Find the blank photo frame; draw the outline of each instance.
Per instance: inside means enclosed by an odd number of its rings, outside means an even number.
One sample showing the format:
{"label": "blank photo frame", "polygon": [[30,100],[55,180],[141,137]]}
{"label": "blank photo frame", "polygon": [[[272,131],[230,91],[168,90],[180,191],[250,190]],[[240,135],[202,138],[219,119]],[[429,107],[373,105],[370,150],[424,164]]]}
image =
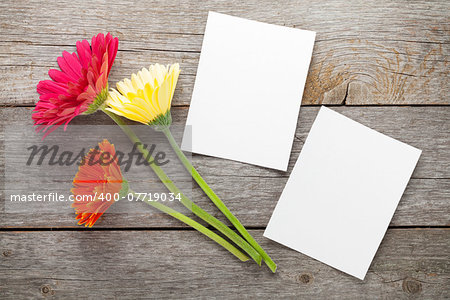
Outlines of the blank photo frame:
{"label": "blank photo frame", "polygon": [[299,156],[297,161],[265,231],[264,236],[358,278],[363,279],[380,244],[421,154],[420,150],[375,131],[323,106],[319,112]]}
{"label": "blank photo frame", "polygon": [[312,53],[315,36],[314,32],[258,22],[217,13],[210,12],[208,18],[191,102],[181,148],[188,151],[286,171],[288,164],[304,88]]}

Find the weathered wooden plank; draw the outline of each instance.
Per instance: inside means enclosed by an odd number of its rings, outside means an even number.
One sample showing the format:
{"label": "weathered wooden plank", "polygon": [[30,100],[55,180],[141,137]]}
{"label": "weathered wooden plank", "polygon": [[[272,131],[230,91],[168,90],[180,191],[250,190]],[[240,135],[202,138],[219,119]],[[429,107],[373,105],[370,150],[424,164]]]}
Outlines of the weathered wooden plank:
{"label": "weathered wooden plank", "polygon": [[[417,166],[412,176],[414,178],[450,178],[450,159],[448,135],[450,131],[450,109],[446,107],[425,108],[421,107],[342,107],[332,107],[332,109],[354,120],[391,137],[423,150]],[[229,161],[197,155],[193,159],[200,172],[231,176],[238,173],[250,176],[257,174],[261,176],[268,176],[278,172],[271,170],[248,166],[247,164],[235,162],[233,169],[227,168]],[[319,109],[314,107],[303,107],[300,111],[296,135],[293,145],[288,171],[291,171],[297,159],[299,153]]]}
{"label": "weathered wooden plank", "polygon": [[72,232],[0,232],[0,249],[2,253],[0,268],[0,295],[5,299],[39,298],[49,296],[66,299],[95,298],[209,298],[213,297],[238,299],[247,298],[279,298],[336,299],[340,298],[377,299],[443,299],[448,298],[449,259],[450,231],[445,229],[396,229],[388,231],[364,281],[354,278],[306,256],[263,238],[260,230],[251,232],[278,264],[277,274],[271,274],[268,269],[250,262],[242,263],[195,231],[116,231]]}
{"label": "weathered wooden plank", "polygon": [[[450,224],[448,213],[448,201],[450,197],[450,154],[448,150],[448,135],[450,123],[450,109],[438,107],[332,107],[336,110],[379,131],[424,150],[417,167],[392,221],[392,226],[446,226]],[[300,114],[297,135],[294,145],[289,169],[286,173],[222,159],[198,155],[193,155],[193,163],[211,186],[246,226],[265,227],[269,219],[318,110],[313,107],[302,107]],[[142,204],[142,213],[116,213],[126,211],[126,206],[119,206],[114,213],[106,215],[96,226],[103,227],[180,227],[180,223],[155,212]],[[0,227],[75,227],[72,210],[67,207],[66,211],[50,210],[46,217],[29,214],[3,214]],[[17,123],[32,125],[29,116],[31,108],[5,108],[0,111],[0,127]],[[220,214],[197,187],[192,192],[194,200],[207,210],[223,219]],[[91,123],[96,124],[111,124],[105,115],[99,114],[93,116],[81,116],[73,120],[75,124]],[[187,108],[174,108],[173,115],[175,123],[182,124],[186,118]],[[65,192],[70,188],[72,177],[63,177],[60,182],[65,182],[57,192]],[[23,176],[18,170],[16,179],[23,183]],[[32,181],[27,183],[32,191]]]}
{"label": "weathered wooden plank", "polygon": [[[252,227],[266,227],[286,182],[287,177],[248,177],[236,175],[235,177],[221,177],[204,174],[210,185],[245,226]],[[450,179],[411,179],[391,222],[391,226],[450,226],[450,221],[448,211],[450,195]],[[186,227],[182,223],[157,211],[142,203],[130,203],[124,201],[116,204],[96,223],[95,227],[112,228],[133,228],[137,227],[156,228],[179,228]],[[0,228],[77,228],[74,212],[70,206],[70,202],[59,204],[46,204],[44,218],[41,213],[17,213],[7,204],[10,200],[2,196],[0,200],[0,207],[4,206],[5,210],[1,213]],[[194,187],[192,193],[189,191],[192,200],[217,218],[230,225],[228,221],[203,193],[200,188]],[[60,194],[67,193],[72,185],[69,178],[59,189],[51,190]],[[192,217],[196,217],[179,204],[168,204]],[[164,192],[165,188],[161,185],[160,189],[152,192]],[[139,192],[143,192],[147,190],[134,189]],[[0,191],[0,195],[4,195],[3,191]],[[31,186],[29,191],[34,190]],[[25,203],[21,205],[29,205]]]}
{"label": "weathered wooden plank", "polygon": [[[36,86],[40,80],[44,80],[49,79],[47,73],[50,68],[56,67],[56,64],[48,67],[16,65],[10,66],[0,66],[0,79],[4,87],[0,97],[0,105],[12,106],[17,105],[33,105],[39,100],[39,95],[36,91]],[[186,65],[186,60],[191,60],[192,54],[187,54],[185,58],[183,54],[175,53],[177,55],[168,55],[164,52],[162,56],[160,52],[156,52],[158,56],[148,55],[133,55],[132,61],[135,61],[132,66],[118,59],[117,64],[112,70],[110,76],[110,81],[111,87],[115,87],[115,83],[128,77],[143,67],[147,67],[152,63],[158,62],[161,63],[168,63],[181,62],[183,68],[188,68],[187,70],[183,69],[177,85],[177,91],[174,96],[173,103],[174,106],[180,106],[189,105],[195,78],[196,76],[184,73],[190,71],[188,65]],[[124,53],[120,52],[117,57],[123,57]],[[135,57],[140,57],[139,61]],[[119,66],[124,64],[124,68]],[[56,59],[57,55],[52,57]],[[197,57],[194,61],[198,61]]]}
{"label": "weathered wooden plank", "polygon": [[[108,4],[100,1],[85,1],[81,4],[63,0],[58,7],[47,1],[16,1],[8,0],[1,3],[2,29],[10,34],[1,40],[20,40],[28,42],[44,41],[48,44],[64,45],[71,44],[80,34],[89,35],[115,28],[120,38],[130,43],[132,49],[163,47],[166,51],[176,44],[170,44],[166,37],[157,40],[156,37],[166,36],[179,33],[186,35],[203,35],[206,15],[211,10],[284,26],[304,27],[321,33],[322,37],[335,40],[341,36],[357,35],[369,32],[379,32],[378,40],[394,40],[400,36],[404,40],[415,40],[429,43],[431,35],[433,41],[443,42],[448,40],[444,32],[448,16],[445,11],[450,5],[445,1],[416,1],[412,4],[406,1],[398,1],[394,3],[384,0],[369,5],[365,2],[359,0],[330,2],[323,0],[298,2],[283,0],[277,2],[252,0],[227,2],[219,1],[205,1],[201,4],[194,1],[180,0],[169,3],[163,0],[155,1],[143,0],[140,5],[129,5],[128,1],[118,0]],[[197,44],[189,45],[185,44],[190,47],[182,50],[199,50]],[[148,40],[146,45],[138,40]],[[346,31],[339,31],[343,27]],[[365,13],[357,16],[356,13]],[[406,28],[404,32],[398,32]]]}
{"label": "weathered wooden plank", "polygon": [[[382,133],[423,150],[420,160],[413,174],[413,178],[450,178],[450,156],[448,136],[450,129],[450,107],[392,107],[388,106],[382,107],[351,107],[341,106],[331,108],[354,120]],[[273,176],[288,175],[284,172],[272,170],[232,161],[199,155],[193,155],[193,162],[202,174],[208,174],[220,176],[233,176],[238,173],[244,176]],[[292,169],[318,111],[319,107],[301,107],[299,115],[296,136],[294,140],[288,172]],[[30,117],[32,108],[24,107],[17,108],[6,108],[0,109],[0,126],[18,122],[22,124],[32,124]],[[115,124],[105,115],[99,112],[95,115],[78,117],[73,120],[73,124]],[[184,125],[189,108],[172,108],[172,114],[175,124]]]}
{"label": "weathered wooden plank", "polygon": [[[120,49],[116,65],[111,78],[113,82],[154,61],[165,63],[179,61],[184,69],[182,91],[178,91],[174,104],[183,105],[189,104],[208,9],[266,22],[317,31],[317,41],[303,100],[304,104],[384,104],[449,104],[448,66],[449,44],[448,11],[450,7],[447,1],[418,1],[411,5],[404,1],[393,3],[386,1],[368,4],[358,0],[329,2],[321,1],[294,2],[290,1],[261,3],[256,0],[230,3],[218,1],[198,2],[178,0],[177,3],[161,1],[148,3],[144,1],[136,8],[125,1],[116,1],[112,4],[99,1],[92,1],[81,4],[63,1],[57,6],[36,1],[5,1],[0,4],[0,16],[2,39],[0,46],[1,82],[6,89],[0,100],[1,104],[32,104],[36,101],[35,84],[46,77],[46,69],[55,65],[56,57],[64,49],[73,51],[75,40],[89,37],[99,32],[110,31],[120,38]],[[152,7],[151,11],[142,7]],[[69,19],[70,27],[65,25]]]}
{"label": "weathered wooden plank", "polygon": [[[379,57],[373,54],[365,54],[364,51],[372,51],[369,46],[349,49],[348,47],[335,54],[331,51],[324,55],[320,54],[314,55],[303,99],[303,104],[340,104],[344,102],[351,104],[448,104],[448,74],[446,64],[433,61],[429,61],[431,56],[441,55],[442,49],[436,50],[421,62],[415,62],[409,57],[405,58],[398,54],[393,58],[384,58],[383,51],[397,51],[393,49],[380,51]],[[1,100],[1,104],[12,104],[29,105],[35,103],[39,97],[34,90],[38,81],[48,78],[47,73],[48,69],[56,66],[55,59],[61,53],[61,48],[57,47],[40,46],[36,47],[28,45],[14,43],[0,47],[0,51],[9,56],[2,68],[1,76],[5,86],[5,93]],[[180,62],[183,69],[179,87],[174,100],[174,105],[189,105],[199,56],[199,53],[181,52],[162,52],[150,50],[144,50],[136,52],[120,51],[110,78],[111,85],[143,67],[155,62],[164,63]],[[348,63],[340,58],[342,57],[364,56],[362,64],[354,59]],[[396,59],[400,60],[401,65],[395,69],[387,64],[393,64]],[[363,53],[350,53],[355,49]],[[24,65],[23,56],[29,59]],[[367,60],[375,62],[367,65]],[[387,60],[380,63],[380,59]],[[321,47],[319,42],[316,48]],[[427,95],[423,94],[426,89]]]}

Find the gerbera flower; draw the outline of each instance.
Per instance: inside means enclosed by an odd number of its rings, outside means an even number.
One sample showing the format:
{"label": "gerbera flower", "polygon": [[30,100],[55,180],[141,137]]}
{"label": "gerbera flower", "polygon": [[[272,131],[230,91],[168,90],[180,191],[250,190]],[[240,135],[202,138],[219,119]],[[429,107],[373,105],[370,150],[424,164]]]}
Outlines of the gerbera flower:
{"label": "gerbera flower", "polygon": [[77,51],[71,54],[65,50],[57,60],[60,70],[54,69],[49,70],[48,74],[52,80],[44,80],[39,82],[37,86],[37,91],[40,95],[40,99],[36,105],[32,118],[38,127],[37,131],[47,131],[44,137],[61,125],[65,124],[65,130],[68,123],[76,116],[83,113],[86,114],[93,113],[103,104],[107,97],[108,85],[108,77],[117,53],[118,45],[118,38],[114,38],[109,32],[106,36],[100,33],[92,38],[91,45],[87,40],[77,41],[76,46]]}
{"label": "gerbera flower", "polygon": [[144,68],[136,74],[132,74],[131,80],[127,78],[117,84],[117,90],[113,89],[111,90],[107,100],[108,110],[116,114],[147,125],[154,125],[158,128],[163,128],[168,127],[171,123],[170,109],[172,100],[180,71],[179,64],[176,64],[164,66],[159,64],[150,65],[149,69]]}
{"label": "gerbera flower", "polygon": [[[157,201],[153,201],[147,197],[142,197],[142,193],[136,193],[129,189],[128,182],[124,180],[119,166],[114,146],[104,139],[95,149],[91,149],[88,154],[84,157],[77,173],[73,181],[74,188],[72,190],[75,202],[71,206],[75,208],[79,225],[85,224],[91,228],[104,212],[114,203],[114,199],[123,197],[131,195],[136,201],[140,200],[192,227],[216,242],[237,257],[242,261],[246,261],[250,258],[233,245],[220,236],[204,226],[181,213]],[[111,199],[108,201],[107,195],[111,195]],[[221,228],[229,228],[222,224]],[[210,222],[213,217],[209,215]],[[113,196],[118,194],[118,198]],[[255,252],[254,248],[250,248]],[[259,264],[261,259],[259,256]]]}
{"label": "gerbera flower", "polygon": [[[179,74],[180,73],[178,64],[165,67],[158,64],[150,66],[149,70],[144,68],[136,74],[132,74],[131,80],[125,79],[117,84],[118,91],[113,89],[110,93],[106,103],[108,107],[103,110],[123,129],[125,125],[121,119],[114,114],[148,125],[152,125],[157,129],[163,132],[180,160],[191,175],[205,193],[242,235],[246,240],[247,244],[259,253],[259,255],[274,273],[277,267],[275,263],[259,244],[256,241],[242,224],[231,212],[201,176],[184,154],[178,145],[170,131],[169,127],[171,123],[170,107]],[[132,141],[136,141],[137,137],[128,129],[124,132],[129,136]],[[164,183],[164,178],[157,174]],[[186,203],[186,207],[190,207],[190,203]]]}
{"label": "gerbera flower", "polygon": [[118,199],[123,196],[128,192],[128,183],[123,178],[118,162],[114,146],[104,139],[102,142],[98,144],[98,148],[93,149],[85,156],[73,181],[73,185],[72,192],[74,196],[74,202],[71,206],[75,208],[76,218],[79,220],[78,224],[92,227],[102,214]]}

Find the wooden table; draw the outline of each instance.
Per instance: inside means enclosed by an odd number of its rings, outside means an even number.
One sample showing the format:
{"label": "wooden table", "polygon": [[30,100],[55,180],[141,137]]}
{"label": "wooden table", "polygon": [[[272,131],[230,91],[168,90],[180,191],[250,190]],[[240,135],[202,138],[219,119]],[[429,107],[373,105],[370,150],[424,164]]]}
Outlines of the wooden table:
{"label": "wooden table", "polygon": [[[0,125],[17,119],[31,125],[30,114],[38,97],[34,88],[39,80],[46,79],[48,69],[56,66],[56,58],[63,50],[74,51],[75,42],[101,32],[110,32],[119,37],[119,51],[110,79],[111,84],[152,62],[167,63],[180,62],[182,70],[174,101],[173,117],[180,125],[185,121],[193,86],[208,11],[211,10],[265,22],[316,31],[317,36],[289,167],[286,173],[199,155],[193,155],[193,163],[218,194],[268,251],[279,265],[276,275],[251,263],[240,263],[225,251],[196,232],[167,217],[150,218],[147,212],[136,215],[106,215],[91,229],[77,226],[73,214],[45,215],[23,215],[2,213],[0,221],[0,298],[149,298],[211,297],[228,298],[315,298],[386,299],[409,298],[440,299],[449,298],[450,254],[449,208],[450,194],[450,112],[449,85],[450,1],[360,1],[356,0],[322,1],[144,1],[134,4],[129,1],[39,1],[5,0],[0,3],[0,83]],[[264,238],[262,234],[321,104],[329,105],[339,112],[372,128],[423,150],[420,160],[364,282]],[[220,215],[197,187],[193,199],[215,215]],[[107,120],[99,115],[99,123]]]}

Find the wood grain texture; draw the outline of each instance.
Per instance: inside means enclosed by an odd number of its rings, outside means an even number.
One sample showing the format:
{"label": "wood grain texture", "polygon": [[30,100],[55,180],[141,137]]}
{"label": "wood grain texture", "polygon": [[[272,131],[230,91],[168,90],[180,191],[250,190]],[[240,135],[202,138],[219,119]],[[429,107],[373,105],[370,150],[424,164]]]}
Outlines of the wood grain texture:
{"label": "wood grain texture", "polygon": [[[448,138],[450,122],[450,110],[437,107],[429,107],[425,110],[421,107],[343,107],[331,108],[349,117],[379,131],[423,150],[420,160],[392,221],[391,226],[448,226],[450,222],[448,211],[450,195],[450,156]],[[193,163],[211,186],[246,226],[257,227],[265,227],[270,217],[318,111],[317,107],[303,107],[300,112],[298,128],[293,146],[289,169],[287,173],[222,159],[198,155],[193,155]],[[125,206],[119,206],[115,212],[106,215],[95,226],[102,227],[170,227],[175,228],[184,227],[180,223],[153,211],[142,204],[142,213],[116,213],[127,210]],[[61,211],[56,208],[44,218],[30,214],[4,214],[0,226],[25,228],[32,227],[76,227],[71,208]],[[6,108],[0,111],[0,126],[11,126],[18,123],[31,125],[30,114],[32,108]],[[224,219],[195,184],[192,197],[196,202],[219,218]],[[73,120],[73,124],[112,124],[106,115],[100,113],[93,116],[81,116]],[[184,124],[187,112],[187,108],[174,108],[172,113],[175,124]],[[70,189],[72,177],[67,176],[58,180],[63,183],[56,192],[64,192]],[[18,182],[24,178],[20,170],[13,174]]]}
{"label": "wood grain texture", "polygon": [[[202,298],[377,299],[450,299],[450,234],[449,227],[450,173],[450,102],[449,97],[450,1],[382,1],[338,0],[333,2],[322,0],[288,1],[249,0],[243,1],[143,0],[136,3],[122,0],[94,1],[5,0],[0,2],[0,122],[0,299],[83,299]],[[75,225],[73,211],[55,209],[47,214],[5,214],[4,149],[4,129],[15,124],[31,124],[30,113],[38,98],[35,88],[38,82],[48,78],[47,69],[57,67],[56,58],[63,50],[74,51],[75,41],[108,31],[119,37],[119,51],[110,78],[111,85],[150,63],[181,63],[182,71],[175,94],[173,116],[176,124],[184,124],[194,84],[207,15],[210,10],[273,24],[316,31],[316,42],[302,101],[303,105],[334,104],[333,109],[378,131],[423,150],[422,155],[365,279],[361,281],[262,237],[263,232],[306,138],[317,112],[318,107],[302,107],[287,173],[211,157],[194,155],[192,162],[230,209],[246,226],[256,229],[250,231],[279,265],[276,275],[251,263],[240,263],[224,250],[196,232],[140,203],[141,212],[126,213],[126,203],[116,203],[91,231]],[[193,188],[192,199],[220,219],[225,220],[197,186]],[[77,117],[72,124],[112,124],[106,116],[99,114]],[[62,192],[70,186],[71,176],[60,178]],[[26,174],[18,167],[13,179],[22,181]]]}
{"label": "wood grain texture", "polygon": [[4,298],[53,298],[72,299],[125,298],[129,299],[168,298],[208,298],[239,299],[246,298],[339,299],[344,296],[348,299],[443,299],[450,297],[448,289],[450,270],[448,262],[450,258],[448,251],[442,251],[450,247],[450,231],[446,229],[410,229],[404,230],[390,229],[386,235],[364,281],[352,277],[292,250],[263,238],[261,230],[251,232],[278,264],[278,273],[272,274],[268,269],[249,262],[243,264],[205,238],[193,231],[118,231],[70,232],[0,232],[0,295]]}
{"label": "wood grain texture", "polygon": [[[448,136],[450,129],[450,109],[446,107],[411,107],[389,106],[357,107],[339,106],[332,109],[362,124],[407,144],[423,150],[418,164],[411,178],[450,178],[450,156]],[[217,158],[200,155],[193,155],[193,162],[201,174],[210,174],[220,176],[233,176],[237,174],[244,176],[272,176],[289,175],[283,172]],[[320,107],[302,107],[300,111],[288,171],[291,171]],[[0,110],[0,126],[13,126],[10,124],[32,125],[31,116],[32,108],[27,107],[19,107],[15,108],[4,108]],[[76,125],[93,124],[115,124],[104,114],[98,111],[95,115],[79,116],[70,123]],[[182,107],[172,109],[172,114],[174,125],[184,126],[189,108]],[[41,138],[36,135],[36,139]]]}
{"label": "wood grain texture", "polygon": [[183,70],[180,82],[173,105],[189,105],[208,11],[212,10],[264,22],[316,31],[317,39],[302,104],[338,104],[345,103],[350,105],[377,104],[449,104],[449,79],[448,62],[450,38],[448,13],[450,6],[449,1],[396,1],[378,1],[369,5],[363,1],[286,1],[235,1],[231,4],[227,1],[142,1],[134,5],[127,1],[104,2],[99,0],[80,3],[64,0],[55,5],[50,1],[15,1],[9,0],[0,2],[0,31],[2,38],[0,45],[0,80],[5,91],[0,96],[0,103],[4,105],[33,105],[37,99],[35,88],[38,81],[45,79],[48,68],[56,66],[56,57],[64,50],[73,51],[76,40],[90,37],[99,32],[110,31],[120,39],[119,52],[111,76],[111,84],[153,62],[167,63],[179,61]]}
{"label": "wood grain texture", "polygon": [[[263,228],[267,225],[286,182],[287,177],[248,177],[244,176],[224,177],[205,174],[209,184],[229,208],[245,226],[255,228]],[[448,212],[450,193],[450,179],[411,179],[395,213],[390,226],[450,226],[450,218]],[[95,225],[96,228],[134,228],[138,227],[153,228],[182,228],[186,226],[182,223],[142,203],[129,203],[125,201],[116,203]],[[1,214],[0,228],[82,228],[76,224],[74,212],[69,203],[62,203],[66,206],[49,204],[45,209],[45,216],[31,212],[25,213],[11,213],[11,209],[7,207]],[[211,202],[198,187],[194,187],[191,198],[197,204],[216,217],[231,226],[229,222]],[[51,190],[61,194],[67,192],[71,185],[70,179],[57,190]],[[169,203],[169,205],[196,219],[194,215],[184,209],[182,205]],[[4,201],[10,201],[1,196],[0,207],[9,204]],[[161,186],[156,192],[165,192],[165,187]],[[143,192],[147,190],[137,190]]]}

